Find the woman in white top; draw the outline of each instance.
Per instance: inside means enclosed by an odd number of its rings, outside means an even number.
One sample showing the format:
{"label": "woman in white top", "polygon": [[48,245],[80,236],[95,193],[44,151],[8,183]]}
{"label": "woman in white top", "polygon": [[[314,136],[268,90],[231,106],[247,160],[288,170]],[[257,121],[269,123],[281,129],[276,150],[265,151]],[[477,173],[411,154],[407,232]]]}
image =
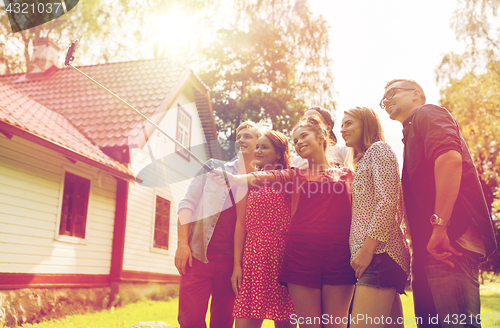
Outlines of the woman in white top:
{"label": "woman in white top", "polygon": [[403,293],[409,272],[410,254],[401,227],[404,222],[404,207],[397,159],[392,149],[384,140],[383,132],[377,114],[371,109],[363,107],[356,107],[345,112],[341,132],[347,146],[352,147],[354,151],[355,176],[352,185],[352,217],[349,242],[351,251],[351,266],[355,270],[357,281],[355,294],[353,302],[352,317],[357,318],[361,315],[378,319],[373,321],[363,320],[352,322],[350,326],[375,327],[391,326],[404,327],[402,308],[399,294]]}
{"label": "woman in white top", "polygon": [[[342,167],[347,167],[352,169],[352,152],[349,147],[337,145],[337,139],[333,131],[334,123],[335,123],[329,111],[320,107],[312,107],[304,113],[303,118],[314,116],[321,120],[329,129],[329,137],[330,141],[326,151],[327,158],[330,163]],[[301,169],[306,169],[308,166],[308,160],[296,155],[291,161],[291,166]]]}

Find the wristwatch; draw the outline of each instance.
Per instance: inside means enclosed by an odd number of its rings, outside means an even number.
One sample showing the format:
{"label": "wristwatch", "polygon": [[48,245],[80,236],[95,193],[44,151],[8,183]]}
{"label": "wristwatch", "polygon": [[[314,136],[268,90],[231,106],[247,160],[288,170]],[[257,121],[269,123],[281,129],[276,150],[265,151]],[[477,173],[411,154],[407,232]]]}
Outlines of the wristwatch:
{"label": "wristwatch", "polygon": [[447,226],[450,224],[449,219],[448,221],[441,218],[436,214],[433,214],[430,218],[430,222],[432,225]]}

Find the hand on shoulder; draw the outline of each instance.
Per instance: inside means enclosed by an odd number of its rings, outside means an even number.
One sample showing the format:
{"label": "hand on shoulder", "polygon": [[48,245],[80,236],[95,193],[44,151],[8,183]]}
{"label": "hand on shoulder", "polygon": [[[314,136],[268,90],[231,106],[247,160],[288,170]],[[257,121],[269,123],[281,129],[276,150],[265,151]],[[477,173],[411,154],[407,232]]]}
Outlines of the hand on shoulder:
{"label": "hand on shoulder", "polygon": [[350,178],[352,178],[354,177],[354,173],[353,170],[347,167],[343,167],[339,169],[341,170],[340,176],[340,180],[344,181]]}

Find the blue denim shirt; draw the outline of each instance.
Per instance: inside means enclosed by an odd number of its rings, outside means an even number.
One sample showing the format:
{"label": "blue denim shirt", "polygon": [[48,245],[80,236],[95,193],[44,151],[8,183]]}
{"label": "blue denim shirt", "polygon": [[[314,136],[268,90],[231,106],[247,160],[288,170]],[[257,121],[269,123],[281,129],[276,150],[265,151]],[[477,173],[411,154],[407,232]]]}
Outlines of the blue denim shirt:
{"label": "blue denim shirt", "polygon": [[[193,179],[188,188],[186,196],[180,201],[178,212],[183,209],[189,209],[193,213],[191,222],[179,222],[182,224],[191,223],[189,231],[189,244],[192,252],[192,256],[204,263],[208,263],[207,254],[208,247],[221,212],[225,210],[224,204],[230,190],[225,186],[219,186],[209,179],[205,169],[201,168]],[[231,162],[226,162],[214,159],[210,159],[206,163],[209,167],[222,169],[232,174],[238,174],[236,166],[236,160]]]}

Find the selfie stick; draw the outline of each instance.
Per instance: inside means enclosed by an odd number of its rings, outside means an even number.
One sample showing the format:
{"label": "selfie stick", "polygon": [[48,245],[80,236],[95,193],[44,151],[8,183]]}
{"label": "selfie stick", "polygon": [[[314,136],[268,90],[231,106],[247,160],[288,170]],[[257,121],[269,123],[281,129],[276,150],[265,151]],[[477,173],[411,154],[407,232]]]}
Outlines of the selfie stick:
{"label": "selfie stick", "polygon": [[71,64],[74,59],[74,53],[78,45],[78,40],[75,40],[70,46],[66,55],[65,65],[71,67],[79,73],[97,85],[110,94],[125,105],[132,110],[137,114],[143,119],[148,122],[152,125],[160,132],[175,143],[175,144],[183,149],[191,155],[203,168],[209,172],[211,172],[214,170],[208,166],[202,161],[183,145],[171,136],[150,119],[140,112],[127,102],[118,96],[98,82]]}

